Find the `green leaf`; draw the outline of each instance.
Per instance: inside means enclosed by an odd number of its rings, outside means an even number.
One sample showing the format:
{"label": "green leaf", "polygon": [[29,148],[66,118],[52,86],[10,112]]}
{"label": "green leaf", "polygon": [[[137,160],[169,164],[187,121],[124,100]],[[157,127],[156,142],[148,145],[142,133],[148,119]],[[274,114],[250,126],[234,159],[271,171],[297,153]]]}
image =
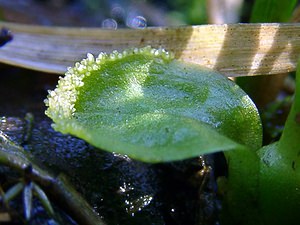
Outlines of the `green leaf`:
{"label": "green leaf", "polygon": [[5,194],[3,198],[4,202],[7,204],[13,199],[23,190],[24,186],[25,185],[21,182],[18,183],[9,189]]}
{"label": "green leaf", "polygon": [[30,183],[26,184],[23,190],[23,204],[25,217],[27,221],[30,220],[31,216],[32,208],[32,202],[33,198],[32,193],[32,182],[28,182]]}
{"label": "green leaf", "polygon": [[224,150],[234,149],[242,143],[257,149],[261,144],[261,125],[257,110],[247,95],[236,85],[228,79],[217,73],[192,64],[186,64],[173,59],[170,54],[161,49],[156,50],[149,47],[127,50],[122,53],[114,52],[109,55],[102,53],[96,59],[88,53],[88,58],[68,70],[65,77],[60,80],[56,89],[50,92],[46,103],[48,107],[46,114],[55,122],[54,128],[59,131],[75,135],[104,150],[126,154],[133,158],[149,162],[157,162],[178,160],[208,153]]}
{"label": "green leaf", "polygon": [[251,22],[257,23],[258,21],[259,23],[266,22],[287,22],[290,20],[293,10],[296,5],[298,1],[296,0],[256,0],[253,8],[251,18]]}
{"label": "green leaf", "polygon": [[54,210],[53,209],[51,203],[48,198],[44,191],[36,184],[32,182],[34,192],[37,197],[43,206],[44,208],[50,216],[54,218],[55,216]]}

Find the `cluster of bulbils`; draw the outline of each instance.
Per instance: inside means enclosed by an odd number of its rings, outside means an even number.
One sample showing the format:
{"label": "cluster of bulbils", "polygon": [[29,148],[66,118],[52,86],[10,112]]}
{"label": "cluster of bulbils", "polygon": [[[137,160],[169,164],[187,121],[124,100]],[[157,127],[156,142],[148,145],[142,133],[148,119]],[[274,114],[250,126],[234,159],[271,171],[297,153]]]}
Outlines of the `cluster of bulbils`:
{"label": "cluster of bulbils", "polygon": [[84,85],[83,79],[88,76],[90,76],[92,72],[100,69],[102,65],[108,62],[119,60],[131,55],[140,55],[149,56],[154,58],[162,63],[165,63],[170,61],[174,58],[173,54],[168,52],[161,48],[156,49],[148,46],[141,48],[134,48],[125,50],[121,52],[116,51],[116,50],[109,54],[102,52],[95,58],[92,54],[88,53],[86,58],[81,61],[76,63],[74,67],[69,67],[66,72],[64,77],[61,77],[55,90],[50,90],[47,99],[43,100],[45,104],[48,108],[45,113],[55,122],[60,121],[67,119],[72,118],[75,112],[75,104],[79,91],[78,89]]}

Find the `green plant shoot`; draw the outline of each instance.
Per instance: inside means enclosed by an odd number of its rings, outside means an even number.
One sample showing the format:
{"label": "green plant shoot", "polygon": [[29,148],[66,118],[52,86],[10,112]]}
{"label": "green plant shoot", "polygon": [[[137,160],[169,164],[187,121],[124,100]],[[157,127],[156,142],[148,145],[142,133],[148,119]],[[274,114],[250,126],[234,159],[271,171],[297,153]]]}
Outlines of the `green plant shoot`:
{"label": "green plant shoot", "polygon": [[300,105],[300,64],[298,63],[296,86],[296,92],[294,102],[286,123],[283,133],[279,141],[259,149],[256,154],[249,150],[225,152],[228,161],[229,171],[228,181],[226,187],[223,214],[224,223],[232,225],[238,224],[241,225],[247,224],[251,225],[258,224],[264,224],[283,225],[281,224],[294,225],[299,224],[300,218],[299,212],[300,206],[300,125],[299,121]]}
{"label": "green plant shoot", "polygon": [[256,0],[251,14],[251,18],[250,21],[254,23],[271,22],[288,22],[290,19],[293,11],[298,1],[296,0],[287,0],[289,1],[283,0]]}

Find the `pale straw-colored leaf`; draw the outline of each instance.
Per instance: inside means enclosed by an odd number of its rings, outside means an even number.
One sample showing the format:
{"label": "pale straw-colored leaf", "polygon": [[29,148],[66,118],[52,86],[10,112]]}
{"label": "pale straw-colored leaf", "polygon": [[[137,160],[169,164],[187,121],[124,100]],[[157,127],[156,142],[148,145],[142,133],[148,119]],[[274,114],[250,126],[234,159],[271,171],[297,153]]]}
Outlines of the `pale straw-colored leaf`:
{"label": "pale straw-colored leaf", "polygon": [[294,71],[300,54],[300,24],[296,23],[280,24],[276,23],[252,24],[238,24],[208,25],[173,27],[151,27],[143,29],[128,29],[106,30],[95,28],[81,28],[47,27],[7,23],[1,22],[0,26],[8,29],[12,32],[13,40],[0,48],[0,62],[32,69],[61,74],[65,72],[66,68],[85,57],[88,52],[97,55],[102,51],[109,52],[116,49],[121,50],[131,47],[141,47],[149,45],[156,48],[161,47],[174,53],[176,58],[183,61],[194,63],[217,70],[227,76],[241,76],[275,74]]}

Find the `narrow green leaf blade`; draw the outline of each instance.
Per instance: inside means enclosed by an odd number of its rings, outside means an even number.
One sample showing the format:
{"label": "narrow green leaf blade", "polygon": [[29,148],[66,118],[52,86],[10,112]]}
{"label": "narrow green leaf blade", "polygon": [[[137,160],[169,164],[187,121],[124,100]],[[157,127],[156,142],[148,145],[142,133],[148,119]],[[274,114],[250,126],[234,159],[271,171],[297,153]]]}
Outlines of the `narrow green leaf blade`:
{"label": "narrow green leaf blade", "polygon": [[44,191],[40,188],[37,184],[33,183],[33,189],[37,197],[40,201],[42,204],[44,208],[51,217],[55,217],[55,214],[53,209],[51,203],[48,198]]}
{"label": "narrow green leaf blade", "polygon": [[26,184],[23,190],[23,202],[25,218],[28,222],[29,221],[31,217],[32,207],[32,202],[33,198],[32,193],[32,182],[31,182],[27,184]]}
{"label": "narrow green leaf blade", "polygon": [[18,183],[9,189],[5,194],[3,198],[4,202],[7,204],[13,199],[23,190],[24,186],[25,185],[21,182]]}
{"label": "narrow green leaf blade", "polygon": [[287,22],[290,20],[293,10],[296,5],[298,1],[296,0],[256,0],[252,11],[251,19],[250,21],[255,23],[270,22]]}

